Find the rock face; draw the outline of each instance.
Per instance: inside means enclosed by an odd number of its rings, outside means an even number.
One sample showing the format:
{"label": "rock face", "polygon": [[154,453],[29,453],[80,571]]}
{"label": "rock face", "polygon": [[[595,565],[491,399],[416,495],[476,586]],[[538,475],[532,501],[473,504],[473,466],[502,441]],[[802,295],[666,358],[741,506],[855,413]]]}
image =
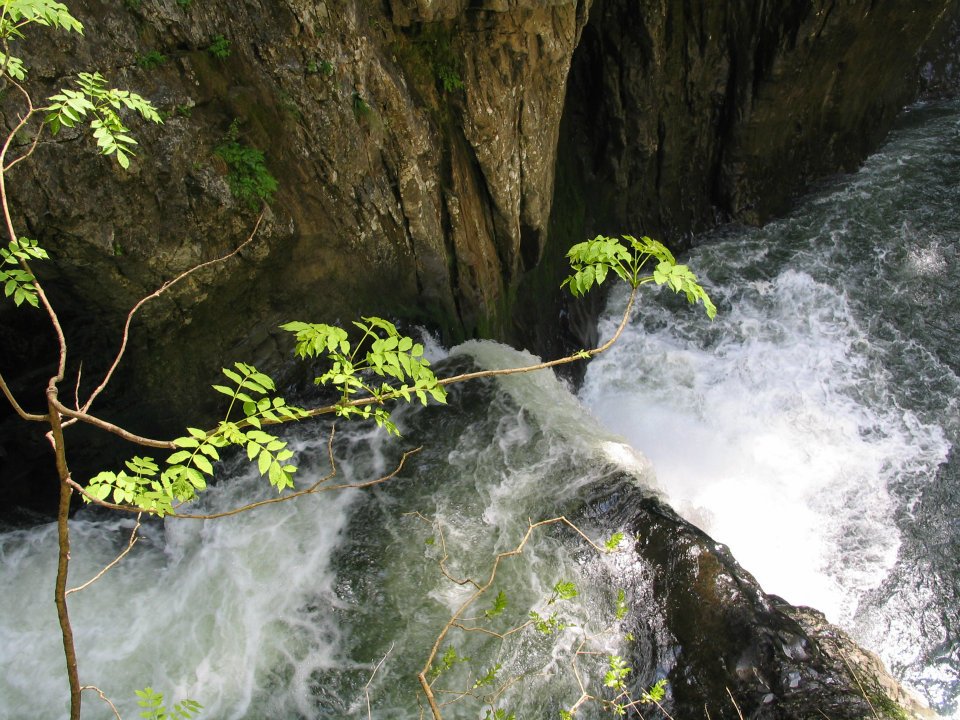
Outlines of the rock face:
{"label": "rock face", "polygon": [[[111,83],[144,93],[167,117],[162,128],[133,127],[141,143],[132,171],[124,173],[95,154],[92,143],[69,132],[42,143],[33,159],[13,172],[8,184],[21,227],[41,240],[56,259],[37,268],[52,288],[77,361],[84,357],[84,378],[94,379],[117,340],[122,317],[134,302],[176,274],[232,250],[255,226],[256,213],[230,193],[235,171],[216,153],[233,126],[239,144],[266,152],[266,166],[280,185],[251,247],[227,263],[204,270],[145,308],[134,330],[126,368],[137,397],[115,398],[114,405],[165,398],[131,415],[152,416],[160,425],[195,414],[196,390],[215,379],[219,367],[238,359],[275,366],[290,345],[279,343],[278,323],[292,318],[345,323],[364,314],[389,315],[442,330],[447,339],[505,334],[512,292],[522,274],[536,263],[546,237],[552,194],[555,151],[569,65],[587,16],[584,2],[469,3],[288,2],[273,0],[236,5],[149,0],[114,3],[80,0],[70,6],[87,28],[83,37],[34,30],[25,51],[39,95],[60,86],[73,70],[109,69]],[[50,357],[50,348],[31,335],[36,323],[4,314],[10,346],[37,342],[25,358]],[[11,101],[4,109],[7,127],[20,109]],[[18,365],[4,363],[3,372],[17,375]]]}
{"label": "rock face", "polygon": [[841,629],[831,626],[817,610],[793,607],[778,597],[767,595],[724,547],[676,515],[669,507],[625,483],[601,490],[589,503],[583,519],[605,527],[627,527],[636,538],[637,572],[629,573],[630,607],[637,609],[634,656],[639,691],[666,676],[670,690],[664,706],[673,717],[788,720],[823,716],[836,719],[928,718],[936,715],[902,690],[876,657],[859,648]]}
{"label": "rock face", "polygon": [[[724,221],[760,223],[787,209],[792,199],[818,177],[854,169],[885,136],[899,110],[917,96],[919,87],[956,88],[954,67],[957,2],[930,0],[906,4],[825,0],[730,1],[596,0],[573,62],[561,132],[554,213],[546,256],[539,275],[523,291],[523,308],[536,307],[536,299],[560,282],[563,249],[594,234],[645,233],[682,248],[690,234]],[[567,342],[579,347],[590,343],[593,321],[568,308]],[[556,330],[537,334],[535,316],[544,311],[542,306],[525,318],[525,325],[538,337],[537,349],[548,354],[558,351]]]}
{"label": "rock face", "polygon": [[[140,151],[129,173],[98,156],[90,140],[70,131],[42,141],[34,157],[11,171],[7,185],[20,229],[41,240],[55,258],[35,268],[50,288],[70,341],[69,377],[76,377],[82,361],[81,389],[91,389],[113,355],[126,310],[169,278],[235,248],[256,226],[257,212],[231,192],[240,172],[217,152],[231,135],[242,147],[264,151],[266,168],[280,183],[253,241],[239,256],[196,273],[142,311],[134,327],[122,377],[102,400],[101,412],[142,432],[168,434],[209,411],[201,391],[236,359],[276,369],[291,345],[276,326],[289,319],[347,323],[361,315],[380,314],[438,329],[448,342],[475,335],[511,339],[548,355],[567,345],[587,346],[593,326],[590,304],[566,311],[566,328],[558,330],[558,261],[566,247],[593,232],[656,232],[671,244],[719,219],[759,221],[778,209],[813,176],[854,166],[882,136],[899,107],[918,91],[921,47],[925,66],[956,14],[957,0],[925,0],[898,4],[861,1],[555,0],[253,0],[242,5],[184,0],[77,0],[69,5],[86,26],[84,37],[32,27],[21,49],[31,70],[30,86],[39,100],[79,70],[101,69],[119,87],[130,87],[151,99],[167,117],[163,127],[134,126]],[[52,340],[37,315],[14,311],[5,302],[0,309],[0,368],[28,407],[40,406],[45,363],[53,363]],[[13,92],[0,105],[7,128],[21,110]]]}

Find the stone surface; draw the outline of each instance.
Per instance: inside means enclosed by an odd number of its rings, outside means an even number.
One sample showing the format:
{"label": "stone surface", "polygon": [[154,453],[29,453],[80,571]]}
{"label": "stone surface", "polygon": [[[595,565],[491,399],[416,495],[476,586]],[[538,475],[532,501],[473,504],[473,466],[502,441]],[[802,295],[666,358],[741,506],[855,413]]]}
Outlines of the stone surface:
{"label": "stone surface", "polygon": [[565,304],[563,332],[539,330],[539,318],[562,302],[555,291],[563,272],[562,254],[568,246],[596,234],[648,234],[681,249],[694,233],[722,222],[760,223],[783,211],[817,178],[854,169],[888,132],[899,110],[927,86],[950,89],[958,3],[953,0],[924,0],[908,3],[881,3],[858,0],[736,0],[720,3],[709,0],[596,0],[573,61],[560,137],[553,219],[544,263],[521,291],[522,321],[538,352],[549,355],[559,352],[558,338],[578,348],[590,344],[593,315]]}
{"label": "stone surface", "polygon": [[751,575],[735,561],[728,549],[685,521],[660,501],[623,480],[597,489],[580,521],[608,529],[622,528],[635,539],[633,564],[622,571],[630,606],[634,611],[634,658],[637,689],[642,689],[666,676],[670,690],[664,706],[673,717],[785,720],[818,717],[857,720],[904,717],[927,718],[936,716],[899,686],[877,658],[858,647],[842,630],[829,624],[817,610],[793,607],[780,598],[766,594]]}

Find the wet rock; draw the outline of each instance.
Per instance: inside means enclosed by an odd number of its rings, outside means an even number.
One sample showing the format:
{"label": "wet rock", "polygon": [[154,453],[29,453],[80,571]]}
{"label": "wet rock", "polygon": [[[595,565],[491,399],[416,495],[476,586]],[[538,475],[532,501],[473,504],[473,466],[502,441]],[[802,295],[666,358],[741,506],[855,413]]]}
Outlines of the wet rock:
{"label": "wet rock", "polygon": [[[829,624],[816,609],[793,607],[780,598],[766,594],[753,577],[737,563],[727,548],[687,522],[659,500],[625,482],[597,492],[588,505],[583,519],[606,528],[623,528],[635,537],[634,548],[645,587],[630,583],[631,607],[638,617],[638,656],[634,658],[640,690],[665,676],[670,683],[665,707],[676,718],[763,718],[776,719],[824,717],[839,719],[934,717],[933,713],[902,689],[877,658],[858,647],[842,630]],[[658,628],[656,649],[643,641],[643,628]]]}

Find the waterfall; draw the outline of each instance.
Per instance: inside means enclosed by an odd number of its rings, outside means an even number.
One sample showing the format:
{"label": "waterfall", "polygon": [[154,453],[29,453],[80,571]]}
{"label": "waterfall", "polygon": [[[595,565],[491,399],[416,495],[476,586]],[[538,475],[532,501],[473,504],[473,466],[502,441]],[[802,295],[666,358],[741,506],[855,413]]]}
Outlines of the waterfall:
{"label": "waterfall", "polygon": [[[726,228],[702,238],[689,258],[721,311],[709,326],[670,298],[646,296],[622,342],[590,366],[581,396],[587,407],[652,461],[660,487],[676,510],[728,546],[769,592],[820,609],[880,655],[897,673],[946,712],[956,710],[960,664],[957,584],[960,531],[955,512],[960,489],[954,448],[957,442],[960,354],[957,344],[960,284],[957,241],[960,236],[960,108],[954,103],[911,108],[891,140],[857,173],[826,185],[786,218],[762,228]],[[622,297],[616,294],[602,325],[610,335]]]}
{"label": "waterfall", "polygon": [[[913,108],[885,147],[854,176],[837,179],[804,201],[792,216],[761,229],[727,228],[700,239],[689,259],[721,310],[713,323],[672,295],[645,294],[621,343],[591,365],[579,398],[548,372],[455,386],[447,406],[397,408],[398,440],[360,424],[340,424],[333,445],[338,482],[359,482],[391,473],[405,451],[422,447],[396,477],[369,489],[321,493],[216,521],[151,520],[130,555],[88,589],[70,597],[83,682],[99,686],[128,718],[138,716],[134,690],[149,685],[169,698],[199,699],[208,718],[420,718],[417,674],[444,625],[472,591],[448,578],[487,578],[494,555],[516,548],[531,522],[578,513],[586,496],[612,481],[660,491],[680,512],[730,548],[767,591],[817,606],[883,657],[897,675],[946,713],[955,712],[960,694],[960,547],[957,397],[960,206],[960,106],[954,103]],[[554,717],[581,693],[570,655],[589,632],[597,656],[582,657],[582,681],[599,687],[608,656],[630,654],[630,641],[646,649],[633,669],[635,688],[646,688],[678,662],[667,629],[644,603],[653,576],[625,542],[619,553],[600,553],[559,524],[536,532],[520,557],[505,561],[495,586],[508,600],[503,616],[490,617],[494,592],[478,601],[469,621],[503,631],[555,610],[570,629],[547,637],[528,628],[504,641],[454,629],[439,649],[456,653],[435,687],[463,693],[493,668],[511,682],[491,705],[466,698],[449,707],[449,718],[483,718],[486,710],[505,706],[522,718]],[[52,596],[56,551],[54,526],[0,532],[0,718],[65,717],[67,692]],[[90,578],[126,545],[134,519],[85,508],[73,519],[72,585]],[[236,457],[225,461],[197,510],[217,511],[274,495],[253,469]],[[527,363],[530,356],[493,343],[473,342],[439,355],[443,373]],[[327,425],[302,425],[287,431],[298,458],[301,486],[330,472]],[[624,628],[616,617],[618,593],[625,585],[635,594],[634,625]],[[84,695],[84,718],[112,718],[112,712],[93,694]],[[582,529],[598,543],[624,528],[594,523]],[[560,582],[574,583],[577,598],[550,603]],[[608,333],[623,298],[615,293],[600,328]],[[586,704],[577,718],[601,718],[599,707]]]}

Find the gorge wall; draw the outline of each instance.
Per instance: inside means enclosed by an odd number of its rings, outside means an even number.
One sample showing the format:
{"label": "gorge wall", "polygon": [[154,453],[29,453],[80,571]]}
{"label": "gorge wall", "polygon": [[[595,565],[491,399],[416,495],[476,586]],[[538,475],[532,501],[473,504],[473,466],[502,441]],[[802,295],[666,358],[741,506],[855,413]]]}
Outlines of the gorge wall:
{"label": "gorge wall", "polygon": [[[381,314],[436,329],[450,342],[473,336],[508,338],[545,354],[590,341],[592,307],[560,308],[558,262],[566,247],[592,233],[649,232],[678,247],[689,233],[723,220],[759,222],[779,211],[816,176],[853,168],[888,130],[897,111],[918,93],[925,62],[947,44],[957,0],[920,0],[908,4],[866,0],[414,0],[253,0],[240,4],[209,0],[77,0],[69,6],[87,27],[83,37],[32,29],[24,48],[37,98],[50,93],[78,70],[100,70],[118,87],[129,87],[151,99],[167,118],[161,127],[134,126],[140,149],[129,173],[98,157],[91,141],[70,130],[42,141],[34,158],[12,170],[7,184],[19,223],[49,249],[54,259],[37,267],[62,315],[71,348],[70,374],[91,388],[117,344],[123,317],[134,302],[186,268],[229,252],[251,232],[258,214],[230,193],[231,169],[215,152],[233,126],[241,143],[262,150],[279,187],[253,243],[236,258],[202,271],[145,309],[135,325],[125,369],[100,411],[142,433],[168,432],[208,409],[199,398],[223,366],[239,359],[274,369],[290,350],[277,325],[291,319],[347,323],[360,315]],[[38,406],[52,345],[36,312],[0,308],[0,369],[27,406]],[[12,418],[0,419],[0,476],[5,487],[19,488],[34,456],[48,460],[42,438],[23,438]],[[19,110],[14,92],[3,98],[4,125],[10,127]]]}

